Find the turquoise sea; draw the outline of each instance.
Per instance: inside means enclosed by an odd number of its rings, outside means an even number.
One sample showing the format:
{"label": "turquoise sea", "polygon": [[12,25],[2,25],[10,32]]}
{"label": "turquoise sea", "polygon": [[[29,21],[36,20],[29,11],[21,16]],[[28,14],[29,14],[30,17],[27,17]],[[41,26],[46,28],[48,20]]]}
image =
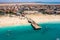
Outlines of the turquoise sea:
{"label": "turquoise sea", "polygon": [[60,22],[53,22],[49,23],[39,23],[39,25],[43,28],[39,30],[34,30],[32,26],[30,25],[17,25],[13,27],[12,25],[12,27],[8,27],[0,28],[0,40],[60,40]]}

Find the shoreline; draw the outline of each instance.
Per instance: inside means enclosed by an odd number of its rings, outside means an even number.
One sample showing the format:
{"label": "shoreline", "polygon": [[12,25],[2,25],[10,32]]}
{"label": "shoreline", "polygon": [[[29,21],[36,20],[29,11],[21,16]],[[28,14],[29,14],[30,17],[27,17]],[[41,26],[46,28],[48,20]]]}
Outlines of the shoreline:
{"label": "shoreline", "polygon": [[[20,18],[16,16],[14,17],[10,17],[6,16],[8,17],[2,16],[4,17],[0,17],[0,27],[12,26],[17,25],[29,25],[31,24],[27,22],[29,21],[25,18],[23,17],[20,17]],[[36,22],[38,24],[46,23],[57,22],[58,23],[59,22],[60,24],[60,15],[55,15],[57,16],[53,15],[49,15],[37,14],[32,14],[30,15],[26,15],[26,17],[30,18]]]}
{"label": "shoreline", "polygon": [[[28,26],[32,24],[28,23],[27,24],[23,24],[17,25],[12,25],[0,26],[0,28],[4,28],[9,27],[7,28],[12,27],[23,26]],[[37,23],[38,25],[41,24],[47,24],[45,23],[51,24],[49,23],[53,24],[60,23],[60,21],[51,21],[49,22],[45,22]]]}

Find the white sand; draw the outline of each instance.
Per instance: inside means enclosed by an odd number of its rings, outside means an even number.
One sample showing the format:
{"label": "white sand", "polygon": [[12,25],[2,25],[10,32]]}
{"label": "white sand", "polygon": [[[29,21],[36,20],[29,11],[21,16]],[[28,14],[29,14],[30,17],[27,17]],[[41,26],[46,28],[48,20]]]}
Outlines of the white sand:
{"label": "white sand", "polygon": [[27,17],[32,19],[33,20],[37,23],[41,23],[41,22],[45,23],[43,22],[49,22],[53,21],[57,22],[55,21],[60,21],[60,15],[49,15],[37,14],[33,15],[35,14],[30,14],[32,15],[26,15]]}
{"label": "white sand", "polygon": [[[27,19],[23,17],[20,17],[20,18],[16,16],[15,17],[11,17],[5,16],[7,17],[3,16],[1,17],[0,18],[0,27],[8,26],[13,25],[24,25],[29,24]],[[56,21],[54,22],[60,21],[60,15],[55,15],[57,16],[53,15],[49,15],[37,14],[29,14],[31,15],[26,15],[26,17],[30,18],[36,22],[37,23],[42,23],[47,22]]]}

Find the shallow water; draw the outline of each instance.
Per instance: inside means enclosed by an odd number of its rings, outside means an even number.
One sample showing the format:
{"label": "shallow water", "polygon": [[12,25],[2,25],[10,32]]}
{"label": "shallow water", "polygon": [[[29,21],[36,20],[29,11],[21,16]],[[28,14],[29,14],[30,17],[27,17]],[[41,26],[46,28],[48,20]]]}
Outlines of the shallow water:
{"label": "shallow water", "polygon": [[32,26],[30,25],[20,25],[12,27],[10,27],[0,28],[0,40],[60,40],[60,23],[41,23],[43,24],[38,24],[43,28],[40,30],[34,30]]}

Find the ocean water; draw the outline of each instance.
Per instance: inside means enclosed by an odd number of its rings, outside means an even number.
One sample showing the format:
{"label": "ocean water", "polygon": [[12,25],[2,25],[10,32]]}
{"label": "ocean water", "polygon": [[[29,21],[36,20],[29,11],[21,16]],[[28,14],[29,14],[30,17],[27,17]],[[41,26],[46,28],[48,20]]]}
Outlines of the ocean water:
{"label": "ocean water", "polygon": [[60,5],[60,2],[19,2],[21,1],[17,2],[11,1],[13,2],[7,1],[9,2],[5,1],[7,2],[3,1],[2,3],[0,0],[0,4],[5,3],[35,3],[40,4],[49,5],[53,4],[54,6],[55,4]]}
{"label": "ocean water", "polygon": [[45,5],[50,4],[50,5],[53,4],[57,4],[58,5],[59,4],[60,6],[60,2],[35,2],[41,4],[47,4]]}
{"label": "ocean water", "polygon": [[12,25],[12,27],[8,27],[0,28],[0,40],[60,40],[60,22],[58,23],[59,22],[55,23],[43,23],[38,25],[42,27],[42,29],[38,30],[34,30],[32,26],[30,25],[18,25],[13,27]]}

